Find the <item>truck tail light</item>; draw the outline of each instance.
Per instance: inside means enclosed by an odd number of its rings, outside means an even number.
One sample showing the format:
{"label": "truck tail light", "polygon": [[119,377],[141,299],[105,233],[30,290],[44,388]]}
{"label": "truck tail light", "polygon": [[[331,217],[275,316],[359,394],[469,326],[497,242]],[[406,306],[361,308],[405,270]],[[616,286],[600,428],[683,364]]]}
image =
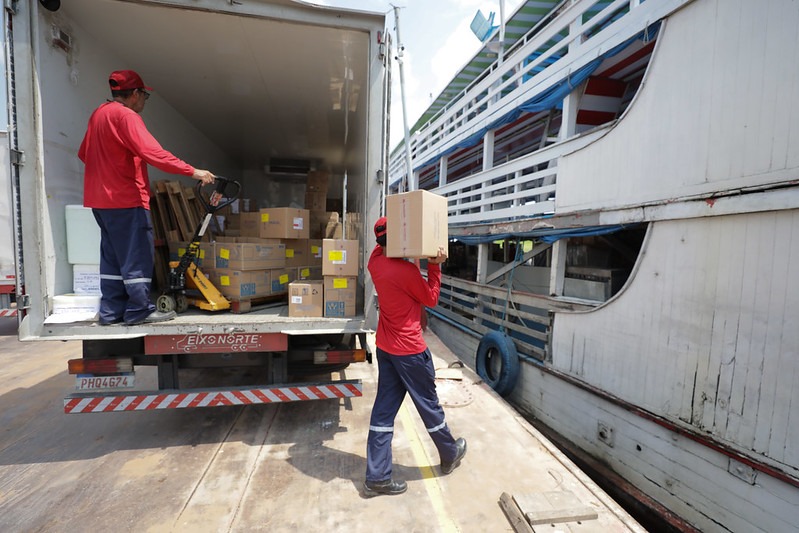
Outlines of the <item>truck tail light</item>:
{"label": "truck tail light", "polygon": [[314,364],[338,363],[361,362],[366,361],[366,351],[363,349],[354,349],[352,350],[336,350],[318,351],[314,352]]}
{"label": "truck tail light", "polygon": [[132,372],[133,368],[132,358],[108,358],[106,359],[72,359],[68,361],[68,368],[69,374],[95,374],[99,375],[106,374],[112,374]]}

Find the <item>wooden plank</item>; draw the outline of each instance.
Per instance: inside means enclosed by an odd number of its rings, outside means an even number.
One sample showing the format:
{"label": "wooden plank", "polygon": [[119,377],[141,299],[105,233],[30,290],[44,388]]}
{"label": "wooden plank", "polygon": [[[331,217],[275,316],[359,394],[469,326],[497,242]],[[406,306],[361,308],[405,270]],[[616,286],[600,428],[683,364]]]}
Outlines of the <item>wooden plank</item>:
{"label": "wooden plank", "polygon": [[503,492],[499,500],[499,504],[515,533],[534,533],[532,529],[518,507],[516,503],[509,494]]}
{"label": "wooden plank", "polygon": [[588,505],[584,504],[570,491],[563,490],[561,491],[550,491],[538,493],[518,494],[513,496],[516,503],[531,525],[550,524],[591,520],[597,519],[598,515],[595,509]]}
{"label": "wooden plank", "polygon": [[180,196],[182,192],[181,186],[179,182],[169,181],[165,183],[168,193],[167,197],[179,231],[179,240],[188,241],[193,236],[193,232],[188,224],[184,214]]}

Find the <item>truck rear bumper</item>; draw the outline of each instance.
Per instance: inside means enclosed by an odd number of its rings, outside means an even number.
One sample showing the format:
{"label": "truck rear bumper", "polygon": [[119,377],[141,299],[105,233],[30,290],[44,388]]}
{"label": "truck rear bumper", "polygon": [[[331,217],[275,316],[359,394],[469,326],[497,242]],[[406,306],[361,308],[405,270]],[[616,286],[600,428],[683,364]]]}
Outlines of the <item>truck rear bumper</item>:
{"label": "truck rear bumper", "polygon": [[174,409],[275,403],[360,397],[363,389],[361,379],[319,383],[308,383],[255,387],[244,387],[150,391],[103,392],[93,393],[75,393],[64,398],[64,412],[68,414],[165,409]]}

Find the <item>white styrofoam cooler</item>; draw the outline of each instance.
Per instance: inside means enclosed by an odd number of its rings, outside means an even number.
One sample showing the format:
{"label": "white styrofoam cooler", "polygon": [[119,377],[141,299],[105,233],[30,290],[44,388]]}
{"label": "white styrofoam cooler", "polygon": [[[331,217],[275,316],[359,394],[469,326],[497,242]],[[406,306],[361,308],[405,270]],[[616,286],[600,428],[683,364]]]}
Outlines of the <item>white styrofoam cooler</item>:
{"label": "white styrofoam cooler", "polygon": [[66,216],[67,250],[68,260],[70,264],[92,265],[100,263],[100,231],[91,209],[78,205],[67,205],[65,210]]}

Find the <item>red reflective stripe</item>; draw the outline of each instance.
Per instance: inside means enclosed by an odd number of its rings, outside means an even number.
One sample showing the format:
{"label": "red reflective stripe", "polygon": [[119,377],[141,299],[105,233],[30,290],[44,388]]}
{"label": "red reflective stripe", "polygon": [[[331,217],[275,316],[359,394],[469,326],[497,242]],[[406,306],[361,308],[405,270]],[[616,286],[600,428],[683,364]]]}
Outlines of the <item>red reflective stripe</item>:
{"label": "red reflective stripe", "polygon": [[197,393],[187,405],[186,407],[197,407],[208,395],[208,393]]}
{"label": "red reflective stripe", "polygon": [[271,392],[272,392],[281,400],[279,401],[286,402],[291,401],[291,399],[284,394],[282,390],[278,389],[272,389]]}
{"label": "red reflective stripe", "polygon": [[242,391],[232,391],[235,397],[239,399],[242,403],[247,404],[251,404],[253,403],[251,399],[245,395]]}
{"label": "red reflective stripe", "polygon": [[174,400],[166,407],[169,408],[176,408],[181,402],[185,400],[188,395],[189,394],[178,394]]}
{"label": "red reflective stripe", "polygon": [[155,398],[147,407],[146,409],[152,409],[157,408],[160,404],[162,402],[169,396],[165,394],[160,394],[155,397]]}
{"label": "red reflective stripe", "polygon": [[302,400],[307,400],[309,399],[300,388],[292,387],[287,389],[296,395],[295,396],[299,397],[301,401]]}
{"label": "red reflective stripe", "polygon": [[74,410],[76,406],[80,403],[81,399],[70,399],[65,405],[65,412],[70,413]]}
{"label": "red reflective stripe", "polygon": [[262,400],[263,403],[272,403],[273,401],[265,394],[260,390],[256,389],[251,391],[255,396]]}
{"label": "red reflective stripe", "polygon": [[143,396],[135,396],[133,401],[127,406],[126,406],[124,410],[127,411],[135,410],[138,406],[145,398],[145,396],[141,395]]}
{"label": "red reflective stripe", "polygon": [[100,403],[106,398],[102,397],[99,397],[91,400],[83,409],[83,411],[91,411]]}
{"label": "red reflective stripe", "polygon": [[361,396],[362,394],[360,389],[356,386],[352,384],[344,384],[345,387],[355,396]]}
{"label": "red reflective stripe", "polygon": [[[313,386],[309,386],[308,389],[315,394],[317,398],[322,399],[328,398],[328,395],[323,392],[319,387]],[[324,389],[328,390],[328,387],[324,387]]]}
{"label": "red reflective stripe", "polygon": [[341,389],[339,386],[328,386],[327,389],[331,391],[336,397],[341,398],[348,396]]}
{"label": "red reflective stripe", "polygon": [[113,399],[104,409],[104,411],[112,411],[127,397],[123,396],[118,396]]}

